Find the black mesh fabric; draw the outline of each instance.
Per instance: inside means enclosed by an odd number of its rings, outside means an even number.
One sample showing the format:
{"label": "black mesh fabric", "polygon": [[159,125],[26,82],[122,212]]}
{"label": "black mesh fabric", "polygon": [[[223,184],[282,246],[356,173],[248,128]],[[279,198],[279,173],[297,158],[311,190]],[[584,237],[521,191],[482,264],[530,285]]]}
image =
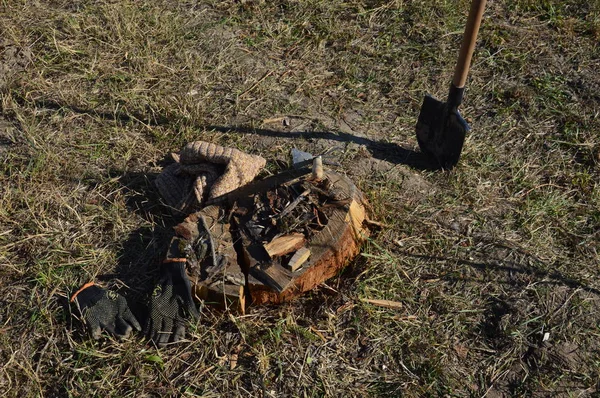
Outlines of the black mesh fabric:
{"label": "black mesh fabric", "polygon": [[125,298],[115,292],[103,289],[95,284],[86,288],[75,297],[74,302],[80,314],[81,318],[87,326],[93,338],[97,339],[100,337],[102,330],[105,330],[118,338],[127,338],[134,327],[139,332],[141,328],[137,320],[130,310]]}
{"label": "black mesh fabric", "polygon": [[185,272],[185,262],[177,262],[173,263],[163,264],[161,271],[161,277],[154,289],[150,299],[149,310],[149,315],[145,326],[144,331],[150,338],[160,346],[162,346],[170,342],[176,342],[182,339],[185,335],[185,326],[187,319],[198,318],[198,312],[194,303],[191,292],[191,286],[188,278]]}

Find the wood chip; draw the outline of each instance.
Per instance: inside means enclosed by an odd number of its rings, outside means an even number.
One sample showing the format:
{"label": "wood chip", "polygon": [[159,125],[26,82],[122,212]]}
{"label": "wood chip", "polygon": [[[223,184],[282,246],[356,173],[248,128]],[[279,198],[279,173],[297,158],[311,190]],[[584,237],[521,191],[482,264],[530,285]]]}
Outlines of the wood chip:
{"label": "wood chip", "polygon": [[394,301],[386,300],[374,299],[370,299],[362,298],[361,301],[377,306],[385,308],[395,309],[399,309],[403,307],[403,303]]}
{"label": "wood chip", "polygon": [[309,249],[305,247],[302,247],[293,255],[286,267],[293,272],[300,268],[308,259],[311,253]]}
{"label": "wood chip", "polygon": [[298,233],[293,233],[295,234],[286,235],[275,238],[270,242],[263,246],[271,258],[273,257],[282,256],[288,254],[302,247],[306,242],[305,235]]}
{"label": "wood chip", "polygon": [[290,125],[290,121],[288,117],[282,116],[284,117],[277,117],[264,119],[262,122],[264,124],[280,124],[284,126],[288,126]]}
{"label": "wood chip", "polygon": [[232,370],[236,368],[238,361],[238,354],[236,353],[232,353],[229,357],[230,370]]}

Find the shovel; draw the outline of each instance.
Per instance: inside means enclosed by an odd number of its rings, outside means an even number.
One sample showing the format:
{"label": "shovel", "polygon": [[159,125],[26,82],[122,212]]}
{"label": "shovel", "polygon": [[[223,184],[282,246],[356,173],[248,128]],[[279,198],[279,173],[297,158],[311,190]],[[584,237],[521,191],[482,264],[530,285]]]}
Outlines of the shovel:
{"label": "shovel", "polygon": [[471,6],[453,79],[446,102],[439,101],[429,95],[425,96],[418,119],[416,127],[417,140],[421,151],[428,156],[436,160],[441,168],[450,169],[458,163],[466,134],[471,129],[457,109],[462,102],[465,85],[478,32],[485,6],[487,0],[473,0]]}

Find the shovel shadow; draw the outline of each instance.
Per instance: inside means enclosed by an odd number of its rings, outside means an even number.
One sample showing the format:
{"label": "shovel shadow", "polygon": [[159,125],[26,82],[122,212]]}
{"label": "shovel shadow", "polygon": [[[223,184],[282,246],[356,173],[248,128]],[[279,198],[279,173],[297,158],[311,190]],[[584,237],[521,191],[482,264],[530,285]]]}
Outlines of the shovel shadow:
{"label": "shovel shadow", "polygon": [[[193,125],[196,129],[223,133],[240,134],[250,134],[281,139],[296,139],[301,138],[330,140],[345,143],[351,142],[360,145],[364,145],[374,158],[396,164],[402,164],[415,169],[432,171],[441,169],[439,163],[434,159],[421,152],[414,151],[403,147],[398,144],[375,140],[340,131],[335,132],[323,131],[300,131],[290,132],[242,126],[221,126],[207,124],[209,125]],[[108,112],[95,109],[87,109],[74,105],[62,103],[51,99],[34,100],[35,107],[58,111],[65,110],[79,114],[87,115],[125,124],[142,123],[148,126],[165,126],[174,125],[182,121],[174,115],[162,114],[153,111],[147,114],[134,111],[120,111]],[[23,98],[16,98],[17,103],[24,103],[28,102]]]}
{"label": "shovel shadow", "polygon": [[306,131],[284,132],[275,130],[237,126],[231,127],[211,125],[202,126],[203,129],[223,133],[246,134],[252,134],[283,139],[318,139],[335,141],[343,143],[352,143],[365,146],[374,158],[392,163],[405,165],[415,169],[432,171],[441,169],[437,162],[421,152],[411,150],[394,143],[379,141],[342,132],[310,131]]}

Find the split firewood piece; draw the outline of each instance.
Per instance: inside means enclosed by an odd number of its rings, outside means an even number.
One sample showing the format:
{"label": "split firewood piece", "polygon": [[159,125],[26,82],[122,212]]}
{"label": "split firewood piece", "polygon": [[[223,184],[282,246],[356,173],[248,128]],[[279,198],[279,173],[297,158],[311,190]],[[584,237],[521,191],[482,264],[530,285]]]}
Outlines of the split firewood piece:
{"label": "split firewood piece", "polygon": [[302,247],[306,243],[306,239],[304,235],[300,233],[293,233],[293,234],[281,236],[274,239],[270,242],[264,245],[265,249],[271,258],[288,254]]}
{"label": "split firewood piece", "polygon": [[215,144],[201,141],[198,141],[187,144],[182,150],[180,156],[180,161],[182,165],[186,165],[205,162],[225,165],[225,172],[214,183],[209,194],[209,199],[213,199],[228,193],[252,181],[258,173],[266,164],[266,160],[260,156],[247,154],[234,148],[223,147]]}
{"label": "split firewood piece", "polygon": [[287,266],[288,269],[293,272],[300,268],[309,258],[311,253],[309,249],[305,247],[302,247],[294,254],[288,263]]}
{"label": "split firewood piece", "polygon": [[282,292],[289,286],[292,281],[293,275],[279,264],[272,264],[270,265],[266,265],[250,268],[250,274],[265,285],[278,292]]}
{"label": "split firewood piece", "polygon": [[245,289],[244,286],[228,285],[223,285],[219,291],[200,282],[200,283],[192,287],[192,295],[208,304],[216,306],[223,309],[234,309],[242,315],[245,315],[246,303]]}

